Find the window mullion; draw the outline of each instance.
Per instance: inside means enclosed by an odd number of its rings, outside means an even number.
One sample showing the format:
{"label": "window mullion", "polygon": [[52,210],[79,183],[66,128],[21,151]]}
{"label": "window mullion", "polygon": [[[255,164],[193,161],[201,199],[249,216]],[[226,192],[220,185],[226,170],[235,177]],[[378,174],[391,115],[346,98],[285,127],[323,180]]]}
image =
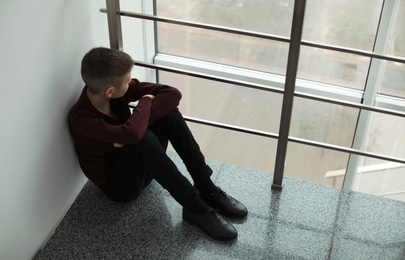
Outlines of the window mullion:
{"label": "window mullion", "polygon": [[[154,63],[154,58],[157,52],[157,29],[156,22],[146,21],[148,20],[142,20],[142,24],[144,47],[144,61],[151,63]],[[156,1],[142,0],[141,5],[142,3],[142,13],[152,15],[154,15],[155,9]],[[158,72],[153,70],[149,70],[145,72],[146,80],[152,82],[157,82]]]}
{"label": "window mullion", "polygon": [[[384,1],[382,8],[379,26],[378,26],[374,48],[373,52],[384,54],[390,43],[389,36],[390,38],[392,27],[393,17],[392,15],[397,5],[397,0],[391,1]],[[371,58],[363,99],[363,104],[368,105],[375,105],[378,90],[381,88],[382,81],[384,70],[385,62],[379,59]],[[364,149],[367,142],[366,138],[369,128],[372,115],[372,112],[365,110],[361,110],[359,114],[357,125],[352,144],[352,148],[361,150]],[[356,155],[350,155],[343,186],[344,189],[353,189],[355,184],[355,177],[359,166],[364,157]]]}

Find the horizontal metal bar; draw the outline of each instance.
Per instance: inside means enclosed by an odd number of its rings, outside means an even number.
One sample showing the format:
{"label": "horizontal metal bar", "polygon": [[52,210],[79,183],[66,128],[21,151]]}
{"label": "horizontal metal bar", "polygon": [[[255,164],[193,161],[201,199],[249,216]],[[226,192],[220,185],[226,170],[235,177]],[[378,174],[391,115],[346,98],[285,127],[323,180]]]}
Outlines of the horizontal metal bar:
{"label": "horizontal metal bar", "polygon": [[[282,94],[284,93],[284,90],[279,88],[258,84],[249,83],[244,81],[234,80],[227,78],[214,76],[207,74],[199,73],[191,71],[174,68],[138,61],[134,61],[134,64],[139,66],[180,74],[215,81],[225,83],[237,85],[254,89],[267,91]],[[375,107],[367,105],[335,99],[310,94],[295,92],[294,96],[328,103],[361,109],[367,110],[371,111],[405,118],[405,112],[398,111],[384,108]]]}
{"label": "horizontal metal bar", "polygon": [[[227,124],[203,119],[187,116],[183,116],[184,119],[189,122],[194,123],[210,126],[224,129],[234,131],[265,137],[269,138],[278,139],[278,135],[274,133],[267,132],[249,128],[242,127],[234,125]],[[135,108],[137,104],[131,104],[127,105],[131,108]]]}
{"label": "horizontal metal bar", "polygon": [[405,164],[405,159],[394,157],[387,156],[380,154],[369,152],[367,152],[351,148],[330,144],[315,141],[293,137],[289,137],[288,140],[292,142],[307,145],[313,146],[326,149],[358,155],[378,159],[395,162],[401,163]]}
{"label": "horizontal metal bar", "polygon": [[389,61],[401,63],[405,63],[405,58],[400,57],[396,56],[379,54],[378,53],[356,49],[343,47],[331,45],[321,44],[315,42],[307,41],[304,40],[300,43],[305,46],[323,49],[328,50],[345,53],[351,54],[368,57],[371,58],[375,58]]}
{"label": "horizontal metal bar", "polygon": [[233,125],[221,123],[208,120],[201,119],[187,116],[183,116],[185,120],[189,122],[201,124],[220,128],[249,134],[276,139],[278,139],[278,135],[277,134],[263,131],[247,128]]}
{"label": "horizontal metal bar", "polygon": [[[369,152],[367,152],[351,148],[320,142],[289,136],[288,141],[301,144],[308,145],[320,148],[323,148],[336,151],[359,155],[373,158],[405,164],[405,159],[394,157],[387,156],[380,154]],[[243,127],[206,120],[192,117],[184,116],[184,120],[191,122],[225,129],[235,131],[271,138],[278,139],[278,135],[274,133],[266,132]]]}
{"label": "horizontal metal bar", "polygon": [[[119,13],[122,16],[149,20],[173,24],[210,30],[247,36],[289,43],[290,39],[286,37],[256,32],[245,30],[236,29],[228,27],[213,25],[202,23],[191,22],[183,20],[169,18],[150,15],[145,14],[126,11],[121,10]],[[316,42],[301,40],[301,44],[308,47],[318,48],[328,50],[339,52],[380,59],[395,62],[401,63],[405,63],[405,58],[396,56],[380,54],[368,51],[331,45],[316,43]],[[107,10],[101,7],[100,12],[107,13]]]}
{"label": "horizontal metal bar", "polygon": [[259,84],[255,84],[243,81],[229,79],[229,78],[214,76],[207,74],[194,72],[189,70],[185,70],[159,65],[157,65],[140,61],[134,61],[135,65],[169,72],[205,79],[230,84],[246,87],[254,89],[268,91],[281,94],[284,92],[282,89],[265,85]]}
{"label": "horizontal metal bar", "polygon": [[[400,163],[405,163],[405,159],[387,156],[380,154],[368,152],[363,151],[355,149],[331,144],[293,137],[289,136],[288,141],[301,144],[308,145],[331,150],[359,155],[378,159]],[[248,128],[241,127],[233,125],[216,122],[187,116],[183,116],[185,120],[191,122],[224,129],[234,131],[266,137],[278,139],[278,135],[274,133],[266,132]]]}
{"label": "horizontal metal bar", "polygon": [[[191,22],[183,20],[169,18],[150,15],[139,13],[120,10],[120,15],[123,16],[144,19],[149,20],[167,23],[197,28],[229,33],[265,39],[288,43],[290,40],[286,37],[279,36],[251,31],[232,28],[223,26],[213,25],[203,23]],[[103,8],[99,11],[104,13],[108,11]]]}
{"label": "horizontal metal bar", "polygon": [[329,98],[311,94],[296,92],[294,94],[296,98],[297,97],[314,100],[333,104],[345,106],[360,109],[368,110],[368,111],[381,113],[395,116],[404,117],[405,119],[405,112],[398,111],[390,109],[361,104],[356,103],[347,101],[342,101],[337,99]]}
{"label": "horizontal metal bar", "polygon": [[[368,152],[346,147],[320,142],[289,136],[288,141],[305,145],[307,145],[345,153],[354,154],[377,159],[389,161],[405,164],[405,159],[401,158],[387,156],[380,154]],[[248,128],[207,120],[187,116],[183,116],[186,121],[199,124],[220,128],[228,130],[240,132],[269,138],[278,139],[279,137],[277,134],[269,132],[262,131],[254,129]],[[135,108],[137,106],[129,104],[129,107]]]}

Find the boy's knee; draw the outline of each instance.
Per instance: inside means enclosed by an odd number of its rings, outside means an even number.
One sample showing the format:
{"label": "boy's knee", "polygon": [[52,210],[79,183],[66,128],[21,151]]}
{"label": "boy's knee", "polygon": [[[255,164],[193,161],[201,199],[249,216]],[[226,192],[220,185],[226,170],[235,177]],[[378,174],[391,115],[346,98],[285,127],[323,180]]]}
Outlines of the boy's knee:
{"label": "boy's knee", "polygon": [[144,136],[141,140],[140,142],[147,143],[152,143],[159,139],[158,138],[150,129],[147,129]]}
{"label": "boy's knee", "polygon": [[180,122],[184,122],[184,119],[181,113],[177,107],[176,108],[172,110],[165,116],[167,119],[166,123],[167,121],[170,125],[170,123],[174,123],[176,124]]}
{"label": "boy's knee", "polygon": [[182,116],[178,108],[177,107],[173,109],[167,114],[167,116],[172,117],[180,117],[178,116],[182,117]]}
{"label": "boy's knee", "polygon": [[145,133],[144,137],[141,140],[143,146],[147,149],[156,149],[154,148],[160,149],[162,148],[162,144],[158,136],[153,133],[154,132],[148,129]]}

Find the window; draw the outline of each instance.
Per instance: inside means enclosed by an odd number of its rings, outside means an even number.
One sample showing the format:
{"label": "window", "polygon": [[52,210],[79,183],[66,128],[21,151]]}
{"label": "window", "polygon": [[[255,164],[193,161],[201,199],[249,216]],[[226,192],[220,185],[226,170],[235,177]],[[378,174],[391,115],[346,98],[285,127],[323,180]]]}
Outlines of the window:
{"label": "window", "polygon": [[[364,151],[379,153],[385,156],[405,157],[405,152],[399,147],[404,147],[405,141],[401,136],[405,125],[403,118],[337,104],[329,100],[348,102],[405,111],[404,88],[405,77],[404,52],[402,48],[405,13],[404,0],[365,0],[353,1],[312,0],[307,2],[296,86],[296,93],[304,94],[295,96],[290,129],[285,175],[309,180],[329,185],[342,186],[376,194],[375,189],[364,188],[370,183],[381,183],[381,173],[365,179],[363,172],[381,171],[382,167],[397,167],[384,161],[339,151],[301,144],[294,141],[300,138],[333,146],[346,147]],[[143,20],[143,35],[153,34],[155,45],[140,59],[160,65],[263,85],[277,91],[271,92],[161,71],[158,72],[158,80],[180,88],[184,96],[180,107],[184,115],[272,133],[278,133],[282,100],[289,46],[288,40],[292,24],[294,0],[221,0],[182,1],[178,0],[155,0],[154,10],[157,16],[229,28],[227,32],[177,25],[160,21],[155,23]],[[277,140],[190,123],[208,159],[213,159],[271,172],[274,165]],[[398,57],[397,62],[368,57],[369,51]],[[258,38],[229,32],[237,30],[252,31],[262,36]],[[328,102],[304,98],[303,95],[314,95],[326,98]],[[142,10],[148,9],[150,1],[142,1]],[[147,38],[143,43],[147,48],[152,45]],[[396,187],[400,194],[404,193],[405,187]],[[395,179],[384,176],[384,181]],[[390,191],[377,193],[387,195]]]}

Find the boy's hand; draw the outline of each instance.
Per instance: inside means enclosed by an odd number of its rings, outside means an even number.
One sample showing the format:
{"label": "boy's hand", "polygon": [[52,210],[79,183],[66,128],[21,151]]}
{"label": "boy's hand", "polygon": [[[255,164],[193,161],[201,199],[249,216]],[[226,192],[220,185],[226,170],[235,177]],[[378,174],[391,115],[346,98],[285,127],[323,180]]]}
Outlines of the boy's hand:
{"label": "boy's hand", "polygon": [[142,97],[148,97],[152,99],[154,99],[155,96],[151,94],[147,94]]}
{"label": "boy's hand", "polygon": [[117,148],[121,148],[125,145],[124,144],[116,143],[112,144],[115,145],[113,146]]}

